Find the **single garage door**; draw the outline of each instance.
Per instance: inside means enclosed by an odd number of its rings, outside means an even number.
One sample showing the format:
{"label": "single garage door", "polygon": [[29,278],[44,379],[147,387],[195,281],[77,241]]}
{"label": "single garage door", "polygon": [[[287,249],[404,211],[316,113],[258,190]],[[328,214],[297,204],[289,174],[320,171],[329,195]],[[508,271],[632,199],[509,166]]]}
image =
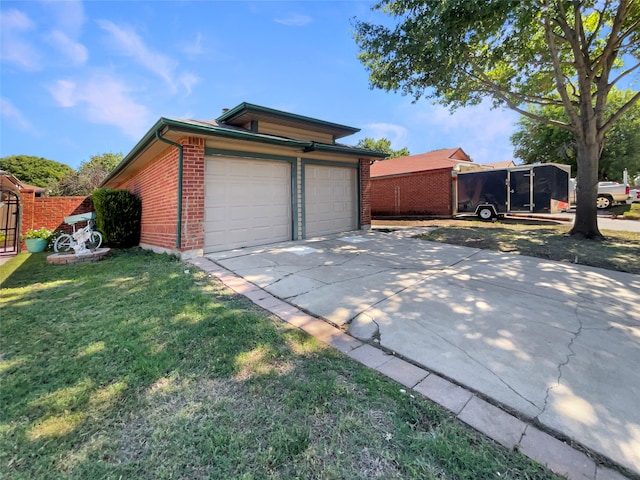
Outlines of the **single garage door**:
{"label": "single garage door", "polygon": [[358,228],[357,201],[357,190],[356,186],[357,172],[356,168],[350,168],[330,166],[305,165],[305,234],[306,238],[320,235],[354,230]]}
{"label": "single garage door", "polygon": [[208,253],[236,248],[292,240],[291,206],[291,187],[290,164],[286,162],[252,160],[216,157],[207,157],[205,169],[205,197],[204,252]]}

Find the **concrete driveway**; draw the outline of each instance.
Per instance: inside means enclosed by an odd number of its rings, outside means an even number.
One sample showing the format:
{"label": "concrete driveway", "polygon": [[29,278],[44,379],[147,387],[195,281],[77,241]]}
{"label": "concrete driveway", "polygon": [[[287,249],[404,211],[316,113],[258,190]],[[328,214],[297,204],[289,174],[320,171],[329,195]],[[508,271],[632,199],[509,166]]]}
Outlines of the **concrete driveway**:
{"label": "concrete driveway", "polygon": [[640,276],[571,264],[423,241],[412,237],[426,229],[402,229],[394,231],[354,232],[342,235],[211,254],[207,257],[272,294],[349,331],[351,335],[378,345],[484,396],[496,404],[539,424],[604,456],[635,473],[640,473]]}

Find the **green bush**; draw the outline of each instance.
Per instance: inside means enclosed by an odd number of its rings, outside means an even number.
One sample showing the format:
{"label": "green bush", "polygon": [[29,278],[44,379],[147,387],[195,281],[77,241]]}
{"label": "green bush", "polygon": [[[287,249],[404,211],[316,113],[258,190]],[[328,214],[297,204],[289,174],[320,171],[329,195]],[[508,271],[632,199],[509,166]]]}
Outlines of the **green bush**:
{"label": "green bush", "polygon": [[631,206],[630,210],[628,211],[623,214],[625,218],[635,220],[640,220],[640,203],[632,203]]}
{"label": "green bush", "polygon": [[111,189],[95,189],[91,196],[96,213],[96,221],[97,229],[103,234],[106,244],[111,247],[120,248],[129,248],[139,245],[142,204],[140,199],[127,190]]}

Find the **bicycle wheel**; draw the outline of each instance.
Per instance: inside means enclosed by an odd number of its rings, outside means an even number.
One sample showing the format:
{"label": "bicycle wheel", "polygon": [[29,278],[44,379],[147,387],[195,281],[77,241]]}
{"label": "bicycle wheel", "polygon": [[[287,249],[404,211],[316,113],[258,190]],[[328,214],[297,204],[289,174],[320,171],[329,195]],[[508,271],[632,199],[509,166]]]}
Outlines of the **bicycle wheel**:
{"label": "bicycle wheel", "polygon": [[68,234],[62,234],[55,240],[54,245],[54,252],[67,252],[72,250],[72,246],[76,243],[75,242],[72,236]]}
{"label": "bicycle wheel", "polygon": [[92,250],[99,248],[102,243],[102,236],[100,232],[94,231],[91,234],[89,241],[86,243],[86,247]]}

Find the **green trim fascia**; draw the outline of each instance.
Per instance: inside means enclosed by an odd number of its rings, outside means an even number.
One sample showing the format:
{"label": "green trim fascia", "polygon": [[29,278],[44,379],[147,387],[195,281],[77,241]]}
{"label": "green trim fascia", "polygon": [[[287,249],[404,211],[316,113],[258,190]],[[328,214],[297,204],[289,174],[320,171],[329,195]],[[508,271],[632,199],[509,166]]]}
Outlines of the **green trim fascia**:
{"label": "green trim fascia", "polygon": [[275,137],[248,131],[234,130],[224,127],[197,125],[190,123],[172,119],[165,119],[165,124],[174,131],[181,131],[187,133],[193,133],[218,136],[235,139],[243,139],[261,143],[266,143],[270,144],[303,148],[308,146],[311,142],[282,138],[284,137]]}
{"label": "green trim fascia", "polygon": [[254,112],[260,114],[265,114],[270,116],[322,127],[341,130],[354,134],[360,132],[359,128],[352,127],[335,123],[304,116],[290,113],[245,102],[244,102],[239,105],[227,111],[217,118],[216,121],[228,123],[237,117],[245,113]]}
{"label": "green trim fascia", "polygon": [[296,162],[297,157],[291,156],[285,156],[241,151],[224,149],[220,149],[209,147],[205,147],[205,155],[211,155],[236,157],[265,160]]}
{"label": "green trim fascia", "polygon": [[352,155],[358,155],[369,158],[387,158],[388,154],[372,150],[356,147],[352,147],[341,145],[332,145],[314,142],[310,142],[311,144],[305,148],[305,152],[315,151],[326,152],[346,153]]}
{"label": "green trim fascia", "polygon": [[329,160],[313,159],[302,157],[302,166],[309,165],[332,166],[336,167],[353,168],[359,168],[359,161],[354,163],[346,162],[333,161]]}

